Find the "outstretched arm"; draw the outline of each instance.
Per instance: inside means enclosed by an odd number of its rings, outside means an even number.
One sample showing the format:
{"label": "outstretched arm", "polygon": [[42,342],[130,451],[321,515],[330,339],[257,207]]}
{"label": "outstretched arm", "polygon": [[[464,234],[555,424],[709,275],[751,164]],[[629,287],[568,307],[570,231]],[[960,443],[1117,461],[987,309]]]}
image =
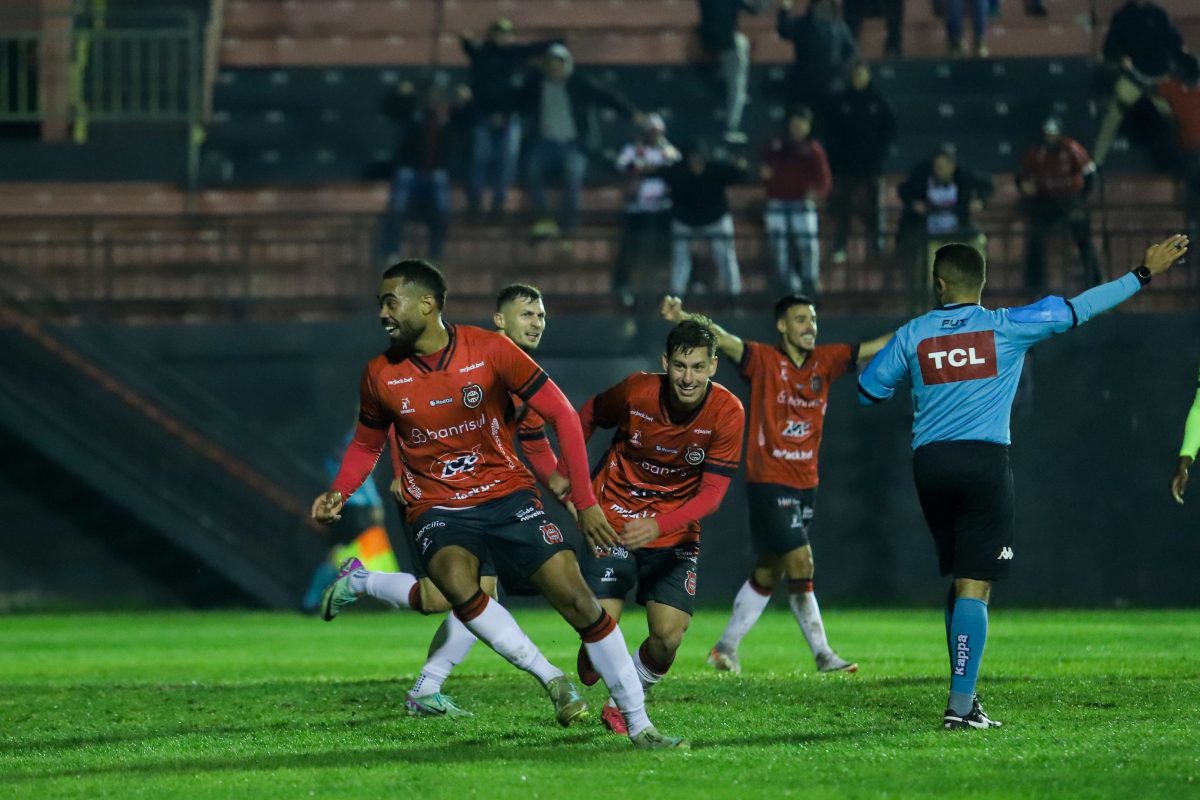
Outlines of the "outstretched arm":
{"label": "outstretched arm", "polygon": [[[1082,324],[1092,317],[1109,310],[1129,298],[1141,287],[1143,281],[1132,272],[1116,280],[1091,288],[1068,301],[1075,316],[1074,326]],[[1177,234],[1151,246],[1146,250],[1140,266],[1146,267],[1151,276],[1163,273],[1188,252],[1189,239],[1185,235]]]}
{"label": "outstretched arm", "polygon": [[876,338],[860,343],[858,351],[857,363],[861,363],[868,362],[893,339],[894,333],[888,333]]}
{"label": "outstretched arm", "polygon": [[745,351],[745,342],[737,336],[727,331],[709,318],[699,314],[683,311],[682,300],[678,297],[667,295],[660,305],[660,314],[666,320],[673,323],[677,323],[684,320],[692,320],[700,323],[709,326],[717,337],[717,346],[719,351],[728,358],[736,366],[740,363]]}

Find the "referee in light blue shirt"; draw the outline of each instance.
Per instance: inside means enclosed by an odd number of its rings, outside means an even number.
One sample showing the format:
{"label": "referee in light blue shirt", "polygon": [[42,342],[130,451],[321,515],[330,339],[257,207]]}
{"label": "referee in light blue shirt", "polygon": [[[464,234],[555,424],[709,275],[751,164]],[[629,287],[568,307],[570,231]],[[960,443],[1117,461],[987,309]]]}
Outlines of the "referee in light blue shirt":
{"label": "referee in light blue shirt", "polygon": [[887,401],[904,378],[911,380],[914,411],[913,434],[913,467],[918,496],[936,547],[942,574],[953,575],[946,608],[946,630],[951,672],[950,693],[944,729],[991,728],[1001,724],[986,717],[974,691],[987,634],[987,607],[992,583],[1006,575],[1013,559],[1014,495],[1008,454],[1010,413],[1026,351],[1038,342],[1078,326],[1130,298],[1187,252],[1188,238],[1178,234],[1148,248],[1140,266],[1116,280],[1096,286],[1069,300],[1052,295],[1026,307],[989,310],[980,305],[986,270],[982,256],[965,244],[947,244],[936,251],[933,272],[938,307],[902,326],[862,373],[857,385],[862,403]]}

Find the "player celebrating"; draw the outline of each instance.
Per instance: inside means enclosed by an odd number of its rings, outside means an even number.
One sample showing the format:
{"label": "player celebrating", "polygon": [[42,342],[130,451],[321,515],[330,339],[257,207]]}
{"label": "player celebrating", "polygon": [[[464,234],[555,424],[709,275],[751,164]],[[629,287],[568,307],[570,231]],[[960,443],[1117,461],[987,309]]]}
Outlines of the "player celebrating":
{"label": "player celebrating", "polygon": [[562,392],[528,356],[502,335],[467,326],[448,325],[441,319],[447,288],[441,272],[426,262],[410,258],[385,270],[379,291],[380,321],[393,345],[367,365],[360,386],[360,422],[332,489],[315,499],[311,513],[320,522],[335,520],[347,499],[370,474],[386,442],[389,425],[395,426],[402,463],[407,516],[431,579],[472,633],[517,667],[533,674],[547,689],[558,710],[583,702],[562,672],[549,663],[506,610],[479,588],[479,563],[493,550],[512,562],[579,633],[625,717],[632,742],[642,748],[686,747],[686,740],[658,734],[645,712],[643,691],[618,625],[600,606],[581,577],[575,557],[556,525],[547,521],[531,475],[514,455],[510,394],[517,394],[555,426],[584,536],[591,544],[618,545],[619,540],[596,503],[587,479],[586,451],[576,416]]}
{"label": "player celebrating", "polygon": [[1198,379],[1195,399],[1186,419],[1184,436],[1180,451],[1175,474],[1171,481],[1171,494],[1177,503],[1183,505],[1189,474],[1189,468],[1200,450],[1200,379]]}
{"label": "player celebrating", "polygon": [[[858,665],[841,658],[830,648],[813,588],[814,566],[810,536],[818,477],[818,454],[830,386],[839,376],[875,355],[891,335],[856,345],[816,345],[817,317],[813,300],[803,295],[786,295],[775,303],[776,327],[781,337],[777,346],[743,340],[710,321],[720,352],[734,363],[751,388],[747,483],[751,532],[758,558],[754,569],[735,597],[732,616],[720,640],[710,651],[708,662],[718,670],[739,673],[738,645],[760,617],[781,577],[787,576],[789,604],[821,672],[856,671]],[[684,311],[680,298],[667,296],[659,309],[664,319],[707,319]]]}
{"label": "player celebrating", "polygon": [[989,310],[980,306],[986,271],[983,256],[965,244],[948,244],[938,249],[933,264],[937,308],[905,324],[862,373],[858,386],[863,403],[881,402],[891,397],[904,377],[911,381],[913,398],[913,469],[918,496],[938,553],[941,572],[953,576],[946,607],[946,630],[951,672],[949,700],[943,719],[944,729],[986,729],[1001,725],[986,716],[975,690],[987,636],[987,610],[992,584],[1007,574],[1013,560],[1014,506],[1013,481],[1008,455],[1010,412],[1027,350],[1040,341],[1072,329],[1126,300],[1187,252],[1188,238],[1178,234],[1148,248],[1140,266],[1115,281],[1101,284],[1069,300],[1052,295],[1026,307]]}
{"label": "player celebrating", "polygon": [[[426,574],[412,536],[407,536],[413,573],[367,569],[358,559],[346,559],[335,579],[326,589],[322,602],[323,617],[331,621],[344,606],[356,601],[359,594],[366,594],[397,608],[411,609],[423,614],[438,614],[450,611],[450,605]],[[454,615],[448,615],[433,637],[426,662],[406,699],[407,713],[416,716],[471,716],[440,690],[455,666],[463,661],[477,639]],[[532,354],[539,345],[545,329],[546,314],[541,293],[537,288],[523,284],[511,284],[500,291],[493,320],[499,330],[526,352]],[[546,437],[544,420],[523,401],[514,395],[518,439],[522,453],[538,479],[561,499],[568,488],[566,478],[556,473],[557,459]],[[390,454],[395,477],[390,488],[403,518],[407,509],[402,487],[403,464],[394,426],[389,432]],[[484,558],[480,567],[480,586],[490,597],[496,597],[496,569],[490,558]],[[564,713],[580,712],[580,707],[565,709]],[[363,489],[372,488],[368,481]]]}
{"label": "player celebrating", "polygon": [[[664,677],[672,664],[694,610],[700,530],[699,520],[718,508],[740,459],[745,415],[741,402],[726,388],[710,380],[716,369],[716,337],[707,325],[684,320],[670,332],[662,358],[665,374],[638,372],[587,401],[580,414],[585,439],[598,427],[617,428],[603,465],[596,473],[592,486],[608,520],[621,534],[621,547],[597,545],[585,557],[582,568],[589,585],[611,617],[620,619],[626,594],[637,584],[637,601],[645,606],[649,633],[633,659],[642,685],[647,691]],[[602,719],[613,732],[626,733],[624,721],[611,698],[602,710]],[[599,679],[587,649],[579,649],[578,672],[585,686]]]}

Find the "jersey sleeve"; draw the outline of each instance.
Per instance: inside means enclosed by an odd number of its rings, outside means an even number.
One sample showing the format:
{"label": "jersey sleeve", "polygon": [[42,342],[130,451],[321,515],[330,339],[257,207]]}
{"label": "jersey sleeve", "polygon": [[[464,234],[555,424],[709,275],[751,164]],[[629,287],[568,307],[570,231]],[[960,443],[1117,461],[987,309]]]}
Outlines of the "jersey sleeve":
{"label": "jersey sleeve", "polygon": [[905,348],[903,342],[907,340],[903,327],[888,343],[883,349],[878,352],[863,372],[858,381],[858,391],[861,403],[867,404],[879,403],[890,399],[901,382],[909,373]]}
{"label": "jersey sleeve", "polygon": [[493,369],[509,391],[527,402],[548,380],[547,374],[523,351],[505,337],[497,334],[492,337],[488,353],[488,360]]}
{"label": "jersey sleeve", "polygon": [[594,397],[592,401],[592,423],[593,427],[612,428],[617,427],[627,414],[631,385],[631,376]]}
{"label": "jersey sleeve", "polygon": [[1187,416],[1185,427],[1184,436],[1179,455],[1195,459],[1200,452],[1200,377],[1197,381],[1197,390],[1193,404]]}
{"label": "jersey sleeve", "polygon": [[1026,349],[1054,334],[1062,333],[1083,324],[1095,316],[1111,309],[1133,296],[1141,287],[1139,280],[1130,272],[1120,278],[1094,287],[1069,300],[1056,296],[1049,296],[1031,305],[1006,310],[1005,319],[1001,324],[1005,336],[1014,343]]}
{"label": "jersey sleeve", "polygon": [[545,421],[543,417],[531,408],[526,405],[517,428],[517,437],[519,441],[524,442],[532,441],[546,438]]}
{"label": "jersey sleeve", "polygon": [[359,422],[366,427],[378,429],[387,429],[390,424],[376,391],[372,366],[368,364],[363,373],[360,382],[360,397]]}
{"label": "jersey sleeve", "polygon": [[857,344],[838,344],[818,346],[819,360],[826,372],[827,380],[831,383],[847,372],[856,370],[859,347]]}
{"label": "jersey sleeve", "polygon": [[705,460],[705,472],[731,477],[736,473],[742,454],[745,423],[745,412],[742,403],[735,397],[730,396],[729,401],[724,408],[714,429],[714,437]]}
{"label": "jersey sleeve", "polygon": [[761,371],[763,358],[768,348],[759,342],[744,341],[743,353],[741,359],[737,365],[737,370],[740,377],[749,382]]}

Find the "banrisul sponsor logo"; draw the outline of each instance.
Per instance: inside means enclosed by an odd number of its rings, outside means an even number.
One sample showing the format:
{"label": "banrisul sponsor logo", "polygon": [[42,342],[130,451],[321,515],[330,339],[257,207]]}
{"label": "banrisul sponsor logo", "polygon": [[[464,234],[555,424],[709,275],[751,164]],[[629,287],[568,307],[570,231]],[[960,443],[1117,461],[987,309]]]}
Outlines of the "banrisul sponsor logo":
{"label": "banrisul sponsor logo", "polygon": [[965,634],[960,634],[956,637],[953,673],[956,676],[965,676],[966,667],[971,655],[971,650],[969,644],[969,636]]}

